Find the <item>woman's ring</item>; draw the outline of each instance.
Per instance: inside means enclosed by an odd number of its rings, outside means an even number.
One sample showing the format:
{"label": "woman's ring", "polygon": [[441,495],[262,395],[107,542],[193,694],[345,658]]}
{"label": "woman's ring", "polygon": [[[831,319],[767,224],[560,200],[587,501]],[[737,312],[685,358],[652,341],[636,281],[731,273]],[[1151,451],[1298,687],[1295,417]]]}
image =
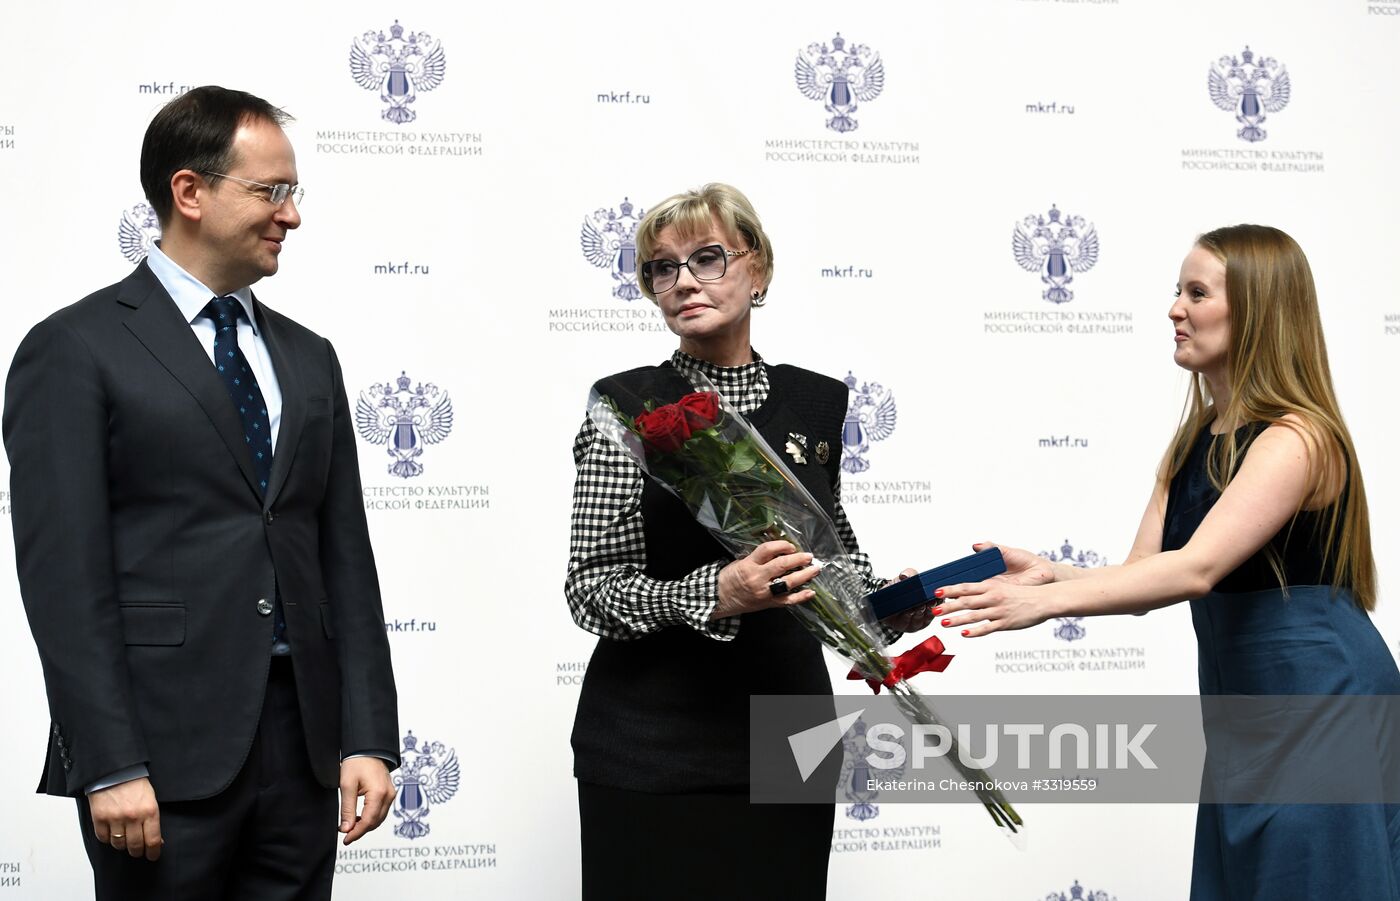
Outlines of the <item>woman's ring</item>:
{"label": "woman's ring", "polygon": [[769,584],[769,588],[772,595],[779,596],[787,594],[791,589],[782,577],[771,580]]}

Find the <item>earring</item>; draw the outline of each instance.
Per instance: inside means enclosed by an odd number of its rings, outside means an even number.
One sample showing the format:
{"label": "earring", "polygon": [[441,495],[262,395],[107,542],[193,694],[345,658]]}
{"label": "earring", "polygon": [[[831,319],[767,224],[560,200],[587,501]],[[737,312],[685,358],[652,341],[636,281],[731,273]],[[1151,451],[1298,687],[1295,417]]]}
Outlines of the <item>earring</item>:
{"label": "earring", "polygon": [[766,295],[758,290],[754,290],[751,295],[751,306],[756,308],[764,306],[766,302]]}

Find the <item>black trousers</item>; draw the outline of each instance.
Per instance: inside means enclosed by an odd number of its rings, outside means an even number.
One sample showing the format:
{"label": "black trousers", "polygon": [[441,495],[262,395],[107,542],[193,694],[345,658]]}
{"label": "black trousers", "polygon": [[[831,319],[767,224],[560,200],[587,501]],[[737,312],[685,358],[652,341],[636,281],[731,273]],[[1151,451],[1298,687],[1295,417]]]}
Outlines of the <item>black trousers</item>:
{"label": "black trousers", "polygon": [[164,845],[160,859],[152,863],[96,842],[86,798],[79,798],[77,804],[84,841],[93,869],[97,901],[325,901],[330,898],[339,816],[337,791],[320,786],[312,774],[304,738],[290,657],[274,657],[263,709],[255,739],[242,770],[228,789],[209,799],[158,804]]}
{"label": "black trousers", "polygon": [[750,804],[747,793],[650,794],[578,782],[582,855],[582,898],[586,901],[652,901],[661,897],[671,901],[775,901],[822,901],[826,896],[827,869],[835,809],[831,804]]}

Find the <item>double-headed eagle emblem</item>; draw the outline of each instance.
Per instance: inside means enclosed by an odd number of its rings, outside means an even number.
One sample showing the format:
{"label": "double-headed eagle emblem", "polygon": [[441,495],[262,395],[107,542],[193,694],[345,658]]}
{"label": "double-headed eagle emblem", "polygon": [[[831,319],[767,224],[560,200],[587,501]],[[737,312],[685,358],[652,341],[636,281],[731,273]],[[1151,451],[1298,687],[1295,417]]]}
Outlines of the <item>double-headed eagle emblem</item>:
{"label": "double-headed eagle emblem", "polygon": [[630,301],[640,298],[642,294],[637,282],[637,268],[635,231],[645,211],[635,209],[625,197],[617,211],[601,207],[583,220],[580,236],[581,248],[586,259],[596,267],[609,269],[615,284],[612,294],[615,298]]}
{"label": "double-headed eagle emblem", "polygon": [[422,473],[423,467],[416,459],[422,455],[424,445],[436,444],[448,436],[452,428],[454,413],[448,393],[435,385],[421,383],[415,387],[404,372],[393,384],[377,383],[361,392],[356,405],[356,425],[362,438],[372,444],[383,444],[393,461],[388,468],[389,474],[409,479]]}
{"label": "double-headed eagle emblem", "polygon": [[1042,551],[1039,555],[1052,562],[1062,562],[1078,568],[1095,568],[1107,565],[1107,560],[1095,551],[1081,549],[1077,551],[1067,538],[1058,551]]}
{"label": "double-headed eagle emblem", "polygon": [[413,121],[418,114],[408,106],[415,101],[418,92],[430,92],[441,84],[445,73],[445,55],[440,41],[433,39],[427,32],[410,32],[405,36],[403,28],[396,19],[387,36],[383,31],[368,31],[352,41],[349,63],[353,78],[363,89],[379,91],[381,100],[389,104],[382,112],[382,119],[401,125]]}
{"label": "double-headed eagle emblem", "polygon": [[1052,892],[1045,897],[1045,901],[1116,901],[1116,898],[1111,898],[1107,892],[1101,891],[1086,890],[1076,879],[1067,896],[1064,892]]}
{"label": "double-headed eagle emblem", "polygon": [[401,821],[394,829],[395,835],[414,840],[430,833],[430,825],[424,821],[430,810],[430,804],[444,804],[457,793],[460,781],[460,764],[454,749],[448,748],[441,742],[421,742],[410,731],[403,741],[404,746],[401,755],[401,766],[392,776],[397,790],[392,812]]}
{"label": "double-headed eagle emblem", "polygon": [[139,264],[147,255],[150,248],[162,235],[157,215],[149,204],[142,202],[123,212],[118,231],[119,247],[125,258],[133,264]]}
{"label": "double-headed eagle emblem", "polygon": [[1088,271],[1097,263],[1099,249],[1098,237],[1093,225],[1080,216],[1065,216],[1053,205],[1047,215],[1028,215],[1014,227],[1012,248],[1016,261],[1027,271],[1040,273],[1042,283],[1048,286],[1042,294],[1043,299],[1057,304],[1071,301],[1075,294],[1066,287],[1073,281],[1073,274]]}
{"label": "double-headed eagle emblem", "polygon": [[813,43],[798,53],[795,64],[795,76],[798,90],[811,100],[824,102],[826,111],[833,116],[825,123],[829,129],[842,133],[854,131],[859,125],[852,115],[858,109],[858,102],[874,101],[883,90],[884,72],[881,57],[867,45],[854,44],[847,48],[845,39],[838,34],[832,40],[830,45]]}
{"label": "double-headed eagle emblem", "polygon": [[[1043,551],[1038,555],[1052,562],[1062,562],[1078,568],[1094,568],[1107,565],[1108,561],[1095,551],[1081,549],[1077,551],[1067,538],[1058,551]],[[1088,630],[1082,625],[1084,617],[1057,617],[1053,634],[1056,638],[1070,642],[1082,639],[1086,636]]]}
{"label": "double-headed eagle emblem", "polygon": [[857,381],[852,372],[843,380],[848,388],[848,406],[842,429],[843,454],[840,468],[849,473],[864,472],[871,467],[865,456],[870,450],[870,442],[887,439],[896,428],[897,410],[892,392],[877,383],[863,383],[857,388]]}
{"label": "double-headed eagle emblem", "polygon": [[[843,736],[843,764],[839,784],[848,800],[853,802],[845,811],[846,817],[864,822],[879,815],[879,806],[873,803],[880,792],[870,786],[872,774],[868,761],[873,753],[866,738],[867,726],[863,719],[857,719],[848,733]],[[881,769],[878,775],[887,780],[897,780],[904,774],[905,764],[901,762],[895,766]]]}
{"label": "double-headed eagle emblem", "polygon": [[1275,113],[1287,106],[1290,98],[1290,79],[1285,67],[1272,57],[1261,57],[1256,60],[1254,54],[1247,46],[1239,56],[1223,56],[1213,64],[1210,70],[1208,86],[1211,99],[1221,109],[1235,113],[1236,120],[1243,126],[1237,133],[1238,137],[1249,142],[1263,141],[1267,136],[1267,131],[1260,127],[1266,118],[1266,113]]}

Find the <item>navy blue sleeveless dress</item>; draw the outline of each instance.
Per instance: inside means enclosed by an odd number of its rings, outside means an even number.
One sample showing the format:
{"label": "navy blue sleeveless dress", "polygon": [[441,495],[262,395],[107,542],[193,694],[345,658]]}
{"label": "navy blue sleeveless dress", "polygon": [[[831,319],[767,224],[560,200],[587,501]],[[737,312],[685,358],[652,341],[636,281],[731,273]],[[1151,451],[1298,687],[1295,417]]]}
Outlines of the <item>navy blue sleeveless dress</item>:
{"label": "navy blue sleeveless dress", "polygon": [[[1286,528],[1270,542],[1280,556],[1290,590],[1285,598],[1263,549],[1222,580],[1209,595],[1189,602],[1198,640],[1201,695],[1400,695],[1400,670],[1370,618],[1346,590],[1334,590],[1313,531],[1317,516],[1304,510],[1286,541]],[[1269,899],[1337,898],[1400,901],[1400,804],[1203,804],[1198,808],[1190,899],[1194,901],[1262,901]],[[1183,548],[1219,496],[1207,477],[1207,459],[1213,436],[1207,427],[1198,438],[1186,462],[1170,485],[1164,524],[1162,551]],[[1260,422],[1241,429],[1240,441],[1252,441],[1265,426]]]}

